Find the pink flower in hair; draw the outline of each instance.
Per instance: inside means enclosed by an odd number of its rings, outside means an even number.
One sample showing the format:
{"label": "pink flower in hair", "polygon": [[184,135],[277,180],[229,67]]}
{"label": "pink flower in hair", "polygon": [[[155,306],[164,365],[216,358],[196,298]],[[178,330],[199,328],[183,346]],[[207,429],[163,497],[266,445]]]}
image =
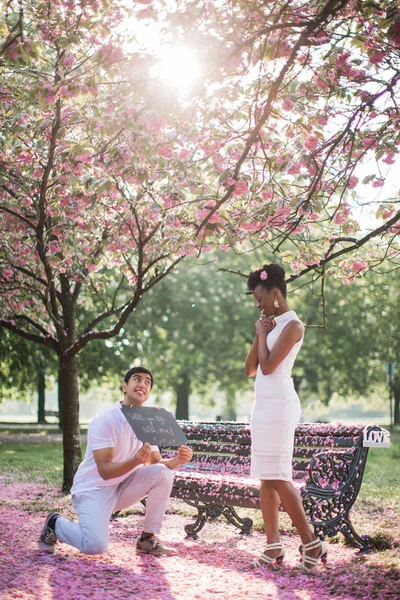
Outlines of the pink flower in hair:
{"label": "pink flower in hair", "polygon": [[268,278],[268,275],[266,271],[264,270],[262,270],[260,274],[260,278],[263,282],[264,281]]}

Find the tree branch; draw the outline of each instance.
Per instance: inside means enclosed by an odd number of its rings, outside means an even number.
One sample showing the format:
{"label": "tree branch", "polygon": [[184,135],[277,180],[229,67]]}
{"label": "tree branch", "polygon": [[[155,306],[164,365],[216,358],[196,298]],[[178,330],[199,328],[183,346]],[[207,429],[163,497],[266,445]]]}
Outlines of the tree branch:
{"label": "tree branch", "polygon": [[19,327],[14,323],[0,318],[0,326],[11,331],[15,333],[26,340],[41,344],[54,350],[58,354],[60,354],[59,345],[56,339],[49,334],[45,337],[40,336],[32,333]]}

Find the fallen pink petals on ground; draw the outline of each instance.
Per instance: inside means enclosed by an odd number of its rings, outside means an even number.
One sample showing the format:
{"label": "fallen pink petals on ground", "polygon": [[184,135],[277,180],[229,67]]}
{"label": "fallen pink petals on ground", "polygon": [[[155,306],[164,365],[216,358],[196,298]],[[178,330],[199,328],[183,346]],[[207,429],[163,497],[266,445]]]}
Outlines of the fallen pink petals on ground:
{"label": "fallen pink petals on ground", "polygon": [[395,600],[400,598],[400,550],[396,549],[396,560],[386,561],[384,552],[361,556],[356,550],[341,543],[329,545],[328,566],[319,565],[313,573],[304,573],[295,567],[299,564],[298,537],[287,533],[283,538],[287,556],[282,568],[275,570],[264,568],[249,570],[249,562],[263,550],[264,537],[259,531],[247,536],[239,536],[236,529],[221,519],[207,524],[198,540],[186,539],[183,528],[192,518],[170,513],[166,515],[162,539],[179,552],[177,556],[159,558],[135,553],[135,543],[141,528],[142,517],[140,504],[135,512],[110,523],[111,539],[109,549],[103,556],[85,556],[74,549],[59,543],[53,556],[38,551],[37,541],[47,510],[56,509],[66,516],[72,516],[69,496],[65,498],[52,486],[32,484],[2,485],[0,492],[0,598],[4,600],[25,599],[50,600],[85,600],[90,597],[99,600],[132,599],[139,600],[186,600],[190,599],[253,600],[324,600],[328,599],[347,600],[365,599]]}

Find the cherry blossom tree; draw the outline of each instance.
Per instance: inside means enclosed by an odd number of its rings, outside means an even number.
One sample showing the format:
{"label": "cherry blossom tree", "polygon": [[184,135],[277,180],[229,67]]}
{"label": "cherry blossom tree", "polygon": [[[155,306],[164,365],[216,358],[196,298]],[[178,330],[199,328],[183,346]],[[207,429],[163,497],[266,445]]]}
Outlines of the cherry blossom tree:
{"label": "cherry blossom tree", "polygon": [[[155,0],[56,0],[52,1],[10,0],[1,2],[1,54],[0,215],[3,234],[0,243],[1,326],[51,349],[58,357],[64,445],[64,490],[68,490],[80,458],[77,354],[92,340],[112,338],[120,331],[145,293],[171,272],[184,256],[206,251],[213,246],[261,245],[290,264],[297,279],[308,273],[325,276],[330,269],[351,279],[384,260],[399,261],[397,238],[400,220],[397,197],[385,191],[385,176],[397,158],[400,120],[397,98],[399,76],[400,14],[394,0],[293,0],[289,1]],[[176,56],[195,57],[200,73],[191,86],[184,86],[187,70],[176,87],[169,83],[162,59],[167,48],[179,48]],[[378,192],[372,229],[359,226],[360,206],[376,202],[364,200],[368,189]]]}

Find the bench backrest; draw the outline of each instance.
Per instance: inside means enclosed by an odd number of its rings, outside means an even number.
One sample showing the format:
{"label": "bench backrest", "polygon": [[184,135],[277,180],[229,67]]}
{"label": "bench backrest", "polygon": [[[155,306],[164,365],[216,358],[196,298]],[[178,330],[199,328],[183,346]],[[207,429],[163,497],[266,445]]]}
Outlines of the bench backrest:
{"label": "bench backrest", "polygon": [[[223,422],[202,422],[196,423],[185,421],[178,421],[188,440],[188,445],[195,451],[191,462],[181,466],[180,470],[196,472],[212,472],[250,476],[250,458],[251,448],[250,427],[248,423]],[[376,426],[333,424],[304,423],[297,426],[295,433],[295,442],[293,462],[293,473],[294,479],[305,479],[309,462],[317,454],[331,450],[335,450],[335,457],[343,458],[344,468],[348,469],[353,456],[365,446],[377,445],[384,446],[390,445],[388,432]]]}

